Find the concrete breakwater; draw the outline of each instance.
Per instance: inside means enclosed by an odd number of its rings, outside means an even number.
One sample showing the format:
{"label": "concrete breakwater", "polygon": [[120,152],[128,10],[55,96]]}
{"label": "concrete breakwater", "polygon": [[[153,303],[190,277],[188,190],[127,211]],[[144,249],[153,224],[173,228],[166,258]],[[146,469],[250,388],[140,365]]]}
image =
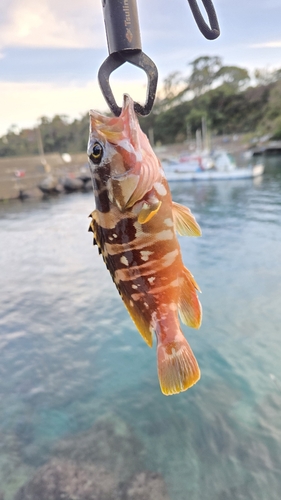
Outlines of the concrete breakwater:
{"label": "concrete breakwater", "polygon": [[[39,183],[43,181],[47,175],[46,170],[39,155],[37,156],[0,158],[0,201],[15,199],[23,197],[38,197],[42,196],[42,192],[38,188]],[[71,161],[66,163],[58,152],[44,156],[49,168],[49,173],[60,179],[68,175],[75,176],[81,174],[81,169],[87,171],[87,154],[81,153],[71,155]]]}

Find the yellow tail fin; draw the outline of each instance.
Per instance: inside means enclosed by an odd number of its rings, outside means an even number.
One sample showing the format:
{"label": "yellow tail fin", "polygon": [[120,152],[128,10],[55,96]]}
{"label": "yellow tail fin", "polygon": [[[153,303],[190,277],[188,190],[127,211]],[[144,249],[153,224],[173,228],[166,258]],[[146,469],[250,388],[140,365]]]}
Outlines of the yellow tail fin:
{"label": "yellow tail fin", "polygon": [[178,393],[186,390],[196,383],[200,378],[200,370],[196,359],[188,343],[179,329],[176,335],[176,340],[166,342],[162,342],[158,338],[157,354],[159,383],[163,394],[170,395]]}

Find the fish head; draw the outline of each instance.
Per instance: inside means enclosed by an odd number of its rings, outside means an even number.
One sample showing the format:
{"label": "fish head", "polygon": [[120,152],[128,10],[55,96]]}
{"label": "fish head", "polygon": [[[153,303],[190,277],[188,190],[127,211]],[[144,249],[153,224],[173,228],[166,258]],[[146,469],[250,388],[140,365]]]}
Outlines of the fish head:
{"label": "fish head", "polygon": [[145,134],[141,130],[134,108],[134,103],[129,95],[124,95],[124,101],[122,111],[119,117],[104,116],[95,111],[90,110],[90,132],[87,152],[93,181],[98,178],[101,183],[107,186],[109,199],[123,210],[142,198],[151,188],[153,183],[159,176],[159,162],[154,153]]}

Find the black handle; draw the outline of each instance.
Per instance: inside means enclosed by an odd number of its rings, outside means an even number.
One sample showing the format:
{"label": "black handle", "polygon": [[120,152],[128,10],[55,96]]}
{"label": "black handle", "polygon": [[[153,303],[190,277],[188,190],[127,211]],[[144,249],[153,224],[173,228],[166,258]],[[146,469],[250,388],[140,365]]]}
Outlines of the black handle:
{"label": "black handle", "polygon": [[110,108],[114,115],[119,116],[121,112],[121,108],[117,105],[111,89],[109,81],[110,75],[113,71],[126,62],[128,62],[144,70],[148,79],[148,85],[146,101],[144,107],[135,101],[134,108],[137,113],[144,116],[150,113],[155,99],[158,76],[157,68],[151,59],[142,52],[142,48],[141,41],[136,0],[102,0],[103,11],[107,40],[109,55],[102,65],[99,70],[98,77],[99,83],[103,94]]}
{"label": "black handle", "polygon": [[140,50],[142,49],[137,7],[136,0],[103,0],[103,11],[109,54],[120,52],[124,50]]}

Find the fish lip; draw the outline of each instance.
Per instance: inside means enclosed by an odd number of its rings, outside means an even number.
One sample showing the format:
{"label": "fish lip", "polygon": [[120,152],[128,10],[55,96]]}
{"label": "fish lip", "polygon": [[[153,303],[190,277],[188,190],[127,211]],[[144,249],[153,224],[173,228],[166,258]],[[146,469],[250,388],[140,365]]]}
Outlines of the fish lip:
{"label": "fish lip", "polygon": [[124,109],[131,105],[132,107],[134,106],[134,102],[132,98],[131,98],[129,94],[125,93],[124,95],[123,93],[123,106],[122,113]]}
{"label": "fish lip", "polygon": [[[130,107],[134,110],[134,102],[132,98],[131,98],[129,94],[125,93],[124,95],[123,93],[123,105],[122,109],[121,114],[123,114],[124,110]],[[89,110],[89,115],[94,117],[109,118],[109,119],[114,117],[108,117],[101,113],[92,109]]]}
{"label": "fish lip", "polygon": [[96,117],[100,117],[104,118],[104,115],[101,113],[92,109],[89,110],[89,115],[92,116]]}
{"label": "fish lip", "polygon": [[134,107],[134,101],[129,94],[125,93],[123,96],[123,104],[122,111],[120,116],[126,116],[126,114],[129,118],[131,120],[134,122],[138,122],[136,114]]}

